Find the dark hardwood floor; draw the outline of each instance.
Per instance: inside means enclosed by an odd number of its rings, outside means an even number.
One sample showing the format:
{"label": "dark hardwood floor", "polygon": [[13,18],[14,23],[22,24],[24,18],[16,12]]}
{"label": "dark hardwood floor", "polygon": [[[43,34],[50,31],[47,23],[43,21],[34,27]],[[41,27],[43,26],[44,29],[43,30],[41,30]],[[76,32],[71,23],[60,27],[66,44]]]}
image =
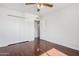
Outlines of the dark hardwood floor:
{"label": "dark hardwood floor", "polygon": [[[0,47],[0,55],[5,56],[35,56],[34,52],[35,54],[35,46],[34,48],[35,43],[34,45],[35,41],[26,42],[28,41],[24,42],[8,45],[10,46],[2,47]],[[79,51],[66,47],[53,43],[43,40],[41,40],[40,43],[40,54],[39,55],[43,54],[44,53],[45,53],[53,48],[54,48],[65,54],[69,56],[79,56]],[[48,56],[49,56],[49,55],[48,54]],[[59,56],[60,56],[60,55],[59,54]]]}
{"label": "dark hardwood floor", "polygon": [[58,50],[63,53],[69,56],[79,56],[79,51],[66,47],[60,45],[50,42],[43,40],[41,40],[40,45],[40,47],[41,51],[42,49],[41,54],[49,50],[53,49],[53,48]]}
{"label": "dark hardwood floor", "polygon": [[[21,42],[21,43],[17,43],[17,44],[11,44],[12,45],[6,46],[6,47],[2,47],[0,48],[0,53],[4,53],[4,54],[2,54],[2,55],[8,55],[8,56],[34,56],[34,42],[33,41],[30,41],[30,42]],[[7,53],[7,54],[6,54]],[[1,55],[1,54],[0,54]]]}

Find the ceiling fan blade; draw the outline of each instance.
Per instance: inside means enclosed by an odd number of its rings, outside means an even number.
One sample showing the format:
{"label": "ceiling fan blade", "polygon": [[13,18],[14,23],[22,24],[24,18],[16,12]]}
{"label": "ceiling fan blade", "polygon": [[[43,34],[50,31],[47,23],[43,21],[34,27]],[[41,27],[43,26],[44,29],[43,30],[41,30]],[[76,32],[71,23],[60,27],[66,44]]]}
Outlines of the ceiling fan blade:
{"label": "ceiling fan blade", "polygon": [[25,5],[32,5],[37,3],[25,3]]}
{"label": "ceiling fan blade", "polygon": [[52,6],[54,5],[45,3],[42,5],[49,7],[54,7]]}

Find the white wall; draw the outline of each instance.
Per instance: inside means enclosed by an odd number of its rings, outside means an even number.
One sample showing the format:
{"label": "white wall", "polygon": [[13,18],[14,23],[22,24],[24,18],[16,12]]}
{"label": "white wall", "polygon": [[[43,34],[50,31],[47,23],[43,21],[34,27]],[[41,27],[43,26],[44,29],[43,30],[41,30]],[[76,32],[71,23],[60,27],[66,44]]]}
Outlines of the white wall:
{"label": "white wall", "polygon": [[[20,12],[13,10],[8,9],[6,8],[0,7],[0,47],[5,46],[9,44],[11,44],[25,41],[29,41],[34,39],[34,25],[33,21],[29,21],[29,20],[33,20],[34,18],[33,19],[32,15],[28,14],[24,14]],[[23,16],[22,17],[24,16],[26,17],[24,20],[24,18],[19,18],[8,16],[9,15]],[[29,16],[29,17],[27,17],[25,16]],[[28,21],[27,22],[27,20],[28,20]]]}
{"label": "white wall", "polygon": [[63,10],[61,10],[54,12],[48,16],[44,17],[41,21],[41,39],[44,39],[52,42],[55,43],[65,46],[78,50],[79,50],[79,4],[74,4],[72,5],[67,7],[62,9]]}

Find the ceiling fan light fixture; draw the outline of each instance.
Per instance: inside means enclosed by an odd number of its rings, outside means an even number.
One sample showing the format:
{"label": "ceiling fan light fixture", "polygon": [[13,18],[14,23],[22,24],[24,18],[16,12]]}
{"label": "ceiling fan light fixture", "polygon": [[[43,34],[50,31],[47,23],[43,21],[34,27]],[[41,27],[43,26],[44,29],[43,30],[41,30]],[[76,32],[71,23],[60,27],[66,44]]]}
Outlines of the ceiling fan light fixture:
{"label": "ceiling fan light fixture", "polygon": [[44,7],[43,4],[35,4],[37,5],[37,9],[38,7],[39,9]]}

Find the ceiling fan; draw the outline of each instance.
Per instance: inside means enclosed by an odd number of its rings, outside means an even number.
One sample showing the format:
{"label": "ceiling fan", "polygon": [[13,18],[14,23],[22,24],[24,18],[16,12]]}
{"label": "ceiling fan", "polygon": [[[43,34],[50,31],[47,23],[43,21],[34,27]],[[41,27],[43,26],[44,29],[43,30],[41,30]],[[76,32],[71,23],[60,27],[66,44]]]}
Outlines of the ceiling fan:
{"label": "ceiling fan", "polygon": [[52,4],[46,3],[25,3],[25,5],[36,5],[37,7],[37,12],[41,11],[40,10],[40,8],[47,7],[53,8],[52,7],[54,6]]}

